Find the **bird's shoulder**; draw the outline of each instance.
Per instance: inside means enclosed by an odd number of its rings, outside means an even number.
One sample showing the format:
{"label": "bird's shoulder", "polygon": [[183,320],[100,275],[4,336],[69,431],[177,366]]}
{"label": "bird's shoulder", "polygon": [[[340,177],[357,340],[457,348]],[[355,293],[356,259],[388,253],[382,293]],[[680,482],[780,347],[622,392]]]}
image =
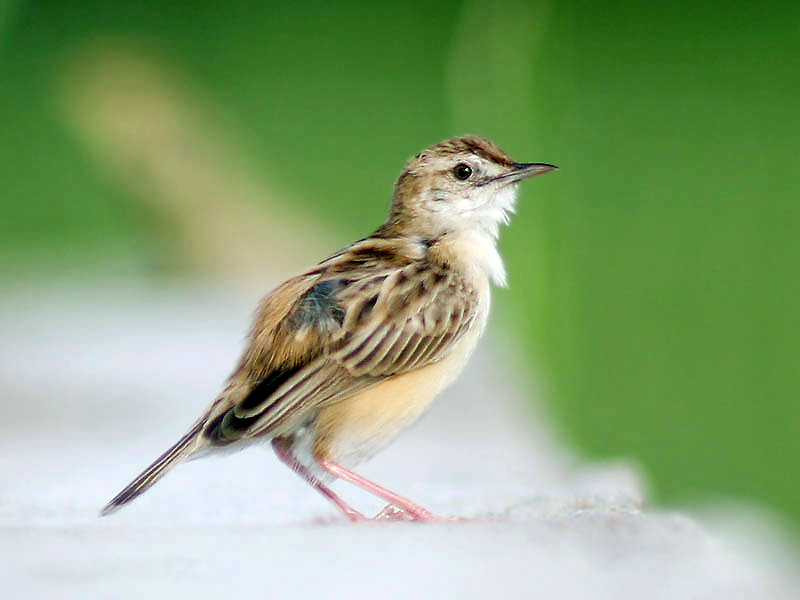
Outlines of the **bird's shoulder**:
{"label": "bird's shoulder", "polygon": [[[466,279],[447,264],[432,259],[431,242],[414,238],[382,238],[370,237],[356,242],[325,259],[314,267],[280,285],[265,298],[258,310],[250,336],[250,343],[240,366],[253,372],[252,378],[257,379],[275,370],[299,365],[325,355],[360,375],[368,367],[377,368],[376,357],[381,348],[370,347],[379,338],[386,344],[394,337],[411,343],[426,337],[440,341],[449,333],[457,337],[470,323],[477,309],[478,295]],[[384,368],[399,368],[400,364],[389,367],[388,356]],[[376,351],[368,358],[367,349]],[[441,351],[447,351],[447,344],[442,344]]]}

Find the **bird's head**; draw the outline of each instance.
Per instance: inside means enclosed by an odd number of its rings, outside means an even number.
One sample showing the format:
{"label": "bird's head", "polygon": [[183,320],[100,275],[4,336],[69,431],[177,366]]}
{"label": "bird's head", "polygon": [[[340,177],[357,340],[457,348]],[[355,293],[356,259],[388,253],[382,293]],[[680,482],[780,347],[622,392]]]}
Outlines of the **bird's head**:
{"label": "bird's head", "polygon": [[396,182],[388,225],[397,230],[434,239],[447,233],[482,232],[496,239],[500,225],[508,223],[508,213],[513,212],[519,183],[524,179],[558,169],[554,165],[543,163],[518,163],[498,146],[489,140],[478,136],[463,136],[444,141],[427,148],[411,159]]}

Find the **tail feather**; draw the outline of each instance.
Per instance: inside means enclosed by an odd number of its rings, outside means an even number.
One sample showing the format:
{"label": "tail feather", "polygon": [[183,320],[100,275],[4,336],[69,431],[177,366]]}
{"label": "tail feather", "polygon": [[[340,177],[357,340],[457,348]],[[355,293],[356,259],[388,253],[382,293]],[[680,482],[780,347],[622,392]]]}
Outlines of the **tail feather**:
{"label": "tail feather", "polygon": [[102,509],[100,516],[105,516],[111,514],[143,493],[163,477],[170,468],[190,455],[198,447],[202,430],[205,422],[201,420],[175,444],[165,452],[118,494]]}

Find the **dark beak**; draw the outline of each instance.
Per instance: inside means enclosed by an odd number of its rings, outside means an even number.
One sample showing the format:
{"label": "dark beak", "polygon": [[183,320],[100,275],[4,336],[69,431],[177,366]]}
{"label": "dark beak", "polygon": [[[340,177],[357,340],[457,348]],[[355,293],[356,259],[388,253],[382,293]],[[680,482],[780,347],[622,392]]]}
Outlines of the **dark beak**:
{"label": "dark beak", "polygon": [[484,181],[483,185],[491,183],[499,183],[503,186],[509,184],[517,183],[527,178],[546,173],[554,170],[558,170],[557,166],[546,163],[515,163],[510,172],[489,179]]}
{"label": "dark beak", "polygon": [[494,177],[490,177],[478,183],[477,185],[484,185],[497,184],[504,186],[514,183],[518,183],[524,179],[552,171],[558,171],[558,167],[547,163],[514,163],[510,172]]}
{"label": "dark beak", "polygon": [[551,171],[558,170],[558,167],[554,165],[546,163],[515,163],[513,172],[509,174],[516,182],[527,178],[546,173]]}

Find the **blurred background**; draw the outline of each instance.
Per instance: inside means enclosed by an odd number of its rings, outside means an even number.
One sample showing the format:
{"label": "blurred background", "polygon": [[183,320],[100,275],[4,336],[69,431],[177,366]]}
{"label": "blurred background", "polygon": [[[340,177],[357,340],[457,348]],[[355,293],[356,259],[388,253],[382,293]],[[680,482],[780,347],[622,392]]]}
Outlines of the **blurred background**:
{"label": "blurred background", "polygon": [[306,2],[300,3],[127,0],[5,1],[0,7],[0,279],[4,295],[47,295],[52,303],[86,302],[94,286],[121,285],[128,291],[200,280],[247,290],[249,306],[283,276],[370,232],[384,218],[393,183],[405,160],[425,146],[452,135],[474,132],[494,139],[518,160],[554,162],[562,171],[523,185],[518,214],[501,239],[511,287],[497,292],[492,327],[524,354],[513,361],[532,402],[545,407],[561,437],[586,458],[635,460],[645,472],[653,501],[666,505],[724,499],[756,503],[800,525],[800,368],[800,260],[797,150],[800,145],[800,4],[792,2],[482,2]]}

